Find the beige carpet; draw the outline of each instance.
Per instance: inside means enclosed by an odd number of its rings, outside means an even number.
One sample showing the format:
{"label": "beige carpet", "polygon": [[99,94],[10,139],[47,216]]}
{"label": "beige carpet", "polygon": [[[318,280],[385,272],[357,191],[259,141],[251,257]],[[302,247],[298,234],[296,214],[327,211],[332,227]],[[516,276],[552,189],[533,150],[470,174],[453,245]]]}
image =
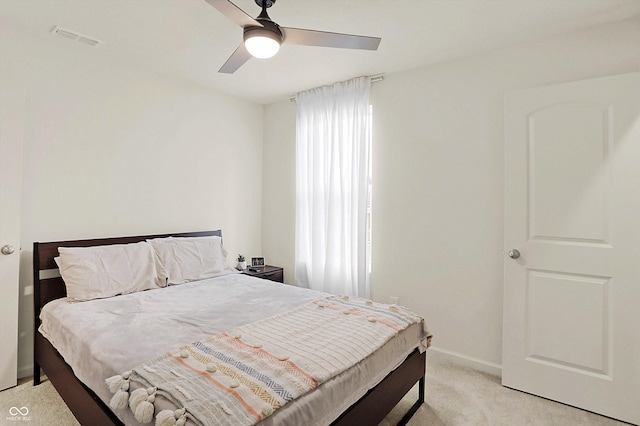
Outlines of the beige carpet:
{"label": "beige carpet", "polygon": [[[409,423],[411,425],[507,425],[602,426],[625,425],[620,422],[561,404],[502,387],[499,378],[448,362],[447,358],[437,352],[429,351],[426,398],[426,404],[422,405]],[[25,426],[70,426],[78,424],[50,383],[46,381],[34,388],[30,379],[22,379],[17,387],[0,392],[0,425]],[[415,386],[381,424],[385,426],[395,425],[417,398],[417,388]],[[9,412],[12,407],[21,408],[26,406],[30,413],[23,419],[13,421]]]}

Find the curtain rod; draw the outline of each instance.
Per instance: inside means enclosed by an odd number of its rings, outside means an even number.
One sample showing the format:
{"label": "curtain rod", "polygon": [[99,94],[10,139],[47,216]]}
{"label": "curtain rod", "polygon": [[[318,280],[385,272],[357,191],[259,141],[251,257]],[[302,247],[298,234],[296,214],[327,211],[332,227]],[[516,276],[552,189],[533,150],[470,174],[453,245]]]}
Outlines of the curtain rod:
{"label": "curtain rod", "polygon": [[[370,76],[371,82],[372,83],[373,83],[385,80],[384,79],[384,74],[378,74]],[[296,101],[295,96],[294,97],[290,97],[289,100],[290,102],[294,102]]]}

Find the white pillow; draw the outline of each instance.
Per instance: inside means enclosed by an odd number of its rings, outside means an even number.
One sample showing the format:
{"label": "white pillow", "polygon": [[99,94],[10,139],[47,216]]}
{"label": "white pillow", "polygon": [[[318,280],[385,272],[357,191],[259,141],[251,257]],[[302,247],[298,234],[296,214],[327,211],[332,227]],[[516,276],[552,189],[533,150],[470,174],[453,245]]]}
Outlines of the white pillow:
{"label": "white pillow", "polygon": [[167,272],[169,284],[178,284],[222,275],[234,271],[228,265],[226,261],[227,252],[222,245],[221,237],[217,236],[207,237],[172,237],[147,240],[151,245],[161,266]]}
{"label": "white pillow", "polygon": [[110,297],[121,294],[126,294],[166,286],[166,273],[158,268],[153,249],[146,241],[137,243],[86,247],[59,247],[60,257],[55,259],[59,266],[61,275],[66,285],[68,301],[85,301],[100,298]]}

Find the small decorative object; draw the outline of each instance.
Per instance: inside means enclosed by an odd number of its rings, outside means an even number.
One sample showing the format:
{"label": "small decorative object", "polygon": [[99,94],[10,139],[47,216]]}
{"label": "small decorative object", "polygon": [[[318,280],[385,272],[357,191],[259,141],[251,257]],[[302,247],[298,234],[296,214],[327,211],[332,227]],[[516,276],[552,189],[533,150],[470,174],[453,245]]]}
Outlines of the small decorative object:
{"label": "small decorative object", "polygon": [[252,257],[251,260],[251,266],[254,267],[263,267],[265,266],[265,262],[264,257]]}
{"label": "small decorative object", "polygon": [[247,264],[243,255],[239,254],[237,260],[238,263],[237,264],[236,269],[241,270],[243,270],[247,268]]}

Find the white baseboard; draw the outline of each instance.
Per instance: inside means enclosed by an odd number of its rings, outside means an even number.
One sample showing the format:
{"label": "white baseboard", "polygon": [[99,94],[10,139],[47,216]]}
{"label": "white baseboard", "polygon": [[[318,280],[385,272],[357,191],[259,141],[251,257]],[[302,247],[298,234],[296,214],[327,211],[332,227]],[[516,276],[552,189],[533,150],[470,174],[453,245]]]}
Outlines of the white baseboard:
{"label": "white baseboard", "polygon": [[458,353],[432,346],[428,350],[431,351],[438,352],[439,355],[442,355],[453,363],[478,370],[489,374],[501,377],[502,375],[502,366],[500,365],[485,361]]}

